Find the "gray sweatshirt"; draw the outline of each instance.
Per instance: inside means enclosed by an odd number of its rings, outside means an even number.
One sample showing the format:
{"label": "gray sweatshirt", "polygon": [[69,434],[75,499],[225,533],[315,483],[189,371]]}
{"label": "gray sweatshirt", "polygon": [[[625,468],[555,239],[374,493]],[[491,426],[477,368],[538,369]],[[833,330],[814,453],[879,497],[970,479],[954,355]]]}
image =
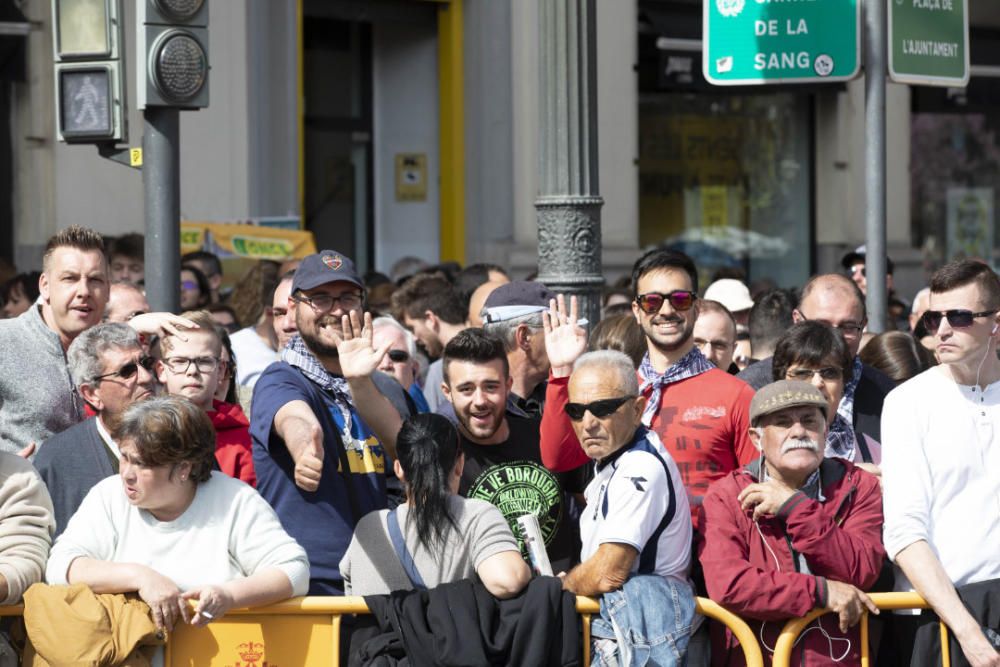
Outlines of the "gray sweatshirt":
{"label": "gray sweatshirt", "polygon": [[82,420],[82,400],[77,395],[69,373],[65,356],[58,334],[50,329],[41,316],[40,307],[36,305],[15,319],[0,320],[0,451],[16,453],[33,441],[39,446],[50,437]]}

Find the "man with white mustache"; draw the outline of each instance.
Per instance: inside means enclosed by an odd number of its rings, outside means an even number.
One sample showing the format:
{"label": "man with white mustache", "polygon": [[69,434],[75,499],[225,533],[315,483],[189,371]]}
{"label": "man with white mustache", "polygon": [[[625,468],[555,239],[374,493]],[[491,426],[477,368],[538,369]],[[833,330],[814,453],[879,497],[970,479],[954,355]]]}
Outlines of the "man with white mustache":
{"label": "man with white mustache", "polygon": [[[827,401],[817,388],[806,382],[782,380],[763,387],[751,401],[749,435],[762,457],[712,484],[700,509],[704,541],[698,548],[709,596],[749,622],[766,650],[772,652],[784,621],[818,607],[831,611],[810,624],[794,650],[792,663],[805,665],[860,664],[861,648],[858,621],[864,611],[879,612],[865,593],[877,580],[886,554],[882,544],[882,500],[879,479],[844,459],[824,457]],[[722,627],[712,627],[713,664],[742,664],[742,652],[732,635]]]}

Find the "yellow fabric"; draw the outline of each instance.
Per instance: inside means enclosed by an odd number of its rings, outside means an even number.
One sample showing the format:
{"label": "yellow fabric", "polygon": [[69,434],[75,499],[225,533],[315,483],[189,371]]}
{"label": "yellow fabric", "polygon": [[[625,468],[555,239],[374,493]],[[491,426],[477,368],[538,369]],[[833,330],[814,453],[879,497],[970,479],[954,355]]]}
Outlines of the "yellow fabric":
{"label": "yellow fabric", "polygon": [[73,667],[111,666],[144,667],[149,665],[154,649],[166,642],[152,621],[149,606],[137,598],[120,594],[94,594],[86,585],[58,586],[35,584],[24,594],[24,619],[29,640],[25,652],[23,664],[27,667]]}

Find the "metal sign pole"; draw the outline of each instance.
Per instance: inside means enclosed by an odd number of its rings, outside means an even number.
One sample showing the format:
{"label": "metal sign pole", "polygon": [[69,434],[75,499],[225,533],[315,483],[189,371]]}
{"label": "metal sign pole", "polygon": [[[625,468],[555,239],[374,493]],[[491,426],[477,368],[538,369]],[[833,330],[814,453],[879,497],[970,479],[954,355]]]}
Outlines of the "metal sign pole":
{"label": "metal sign pole", "polygon": [[179,111],[174,107],[147,107],[144,111],[145,126],[143,140],[143,178],[145,213],[145,282],[148,302],[153,310],[175,312],[179,309],[180,283]]}
{"label": "metal sign pole", "polygon": [[868,329],[876,334],[886,330],[888,303],[886,248],[886,69],[887,47],[886,5],[883,0],[869,0],[864,3],[866,29],[865,36],[866,135],[865,158],[866,206],[866,261]]}

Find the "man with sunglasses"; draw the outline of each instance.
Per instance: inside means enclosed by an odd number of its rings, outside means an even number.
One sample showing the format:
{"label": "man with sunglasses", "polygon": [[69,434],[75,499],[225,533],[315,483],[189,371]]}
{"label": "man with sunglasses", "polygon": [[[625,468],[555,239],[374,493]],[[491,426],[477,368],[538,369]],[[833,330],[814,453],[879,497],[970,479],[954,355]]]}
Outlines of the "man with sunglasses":
{"label": "man with sunglasses", "polygon": [[[691,555],[692,529],[688,501],[676,464],[660,443],[658,437],[641,423],[646,401],[639,393],[639,385],[631,359],[619,351],[603,350],[584,354],[574,362],[564,412],[571,421],[578,445],[595,466],[594,477],[585,489],[586,506],[580,517],[581,563],[562,578],[564,588],[579,595],[605,596],[601,618],[594,621],[593,631],[597,651],[607,659],[612,652],[624,658],[630,648],[616,644],[616,636],[627,638],[628,643],[646,641],[649,664],[682,664],[694,615],[694,594],[688,578]],[[646,616],[641,625],[632,620]]]}
{"label": "man with sunglasses", "polygon": [[407,392],[414,403],[417,413],[428,413],[430,409],[422,390],[416,381],[419,365],[416,356],[416,341],[412,333],[391,317],[385,316],[373,319],[373,344],[378,348],[388,344],[388,349],[379,366],[378,370],[395,378]]}
{"label": "man with sunglasses", "polygon": [[[861,362],[858,353],[866,323],[864,296],[850,279],[840,274],[824,274],[812,277],[803,288],[797,308],[792,312],[793,322],[816,321],[839,330],[843,335],[853,363],[851,378],[846,381],[838,412],[853,427],[856,440],[863,440],[865,435],[881,443],[881,416],[885,397],[895,386],[892,380],[876,369]],[[773,381],[773,357],[768,357],[752,365],[737,375],[757,390]]]}
{"label": "man with sunglasses", "polygon": [[281,352],[281,361],[266,368],[255,386],[250,427],[258,491],[275,509],[285,529],[306,549],[311,565],[310,595],[342,595],[343,582],[338,565],[350,542],[357,521],[368,512],[387,507],[385,455],[394,456],[395,437],[408,410],[403,388],[392,378],[376,370],[389,346],[373,347],[370,315],[363,314],[364,284],[350,259],[332,249],[304,257],[292,279],[290,304],[298,331]]}
{"label": "man with sunglasses", "polygon": [[931,277],[929,306],[922,318],[928,332],[933,334],[940,363],[897,388],[888,395],[882,417],[885,526],[884,541],[888,555],[898,567],[895,588],[899,591],[916,590],[932,607],[936,617],[929,613],[895,618],[898,647],[912,649],[914,656],[931,655],[932,635],[937,633],[936,616],[948,625],[970,665],[1000,667],[1000,655],[983,633],[983,627],[992,627],[981,606],[986,599],[1000,600],[1000,419],[1000,361],[997,357],[997,342],[1000,337],[1000,279],[985,263],[964,259],[942,267]]}
{"label": "man with sunglasses", "polygon": [[49,488],[53,503],[56,523],[56,537],[60,534],[90,489],[103,479],[118,472],[120,453],[116,444],[109,434],[111,424],[133,403],[152,397],[156,389],[153,371],[154,359],[146,356],[137,333],[128,325],[121,323],[104,323],[84,331],[70,344],[67,354],[69,370],[80,395],[97,415],[73,426],[43,443],[34,460],[38,472]]}

